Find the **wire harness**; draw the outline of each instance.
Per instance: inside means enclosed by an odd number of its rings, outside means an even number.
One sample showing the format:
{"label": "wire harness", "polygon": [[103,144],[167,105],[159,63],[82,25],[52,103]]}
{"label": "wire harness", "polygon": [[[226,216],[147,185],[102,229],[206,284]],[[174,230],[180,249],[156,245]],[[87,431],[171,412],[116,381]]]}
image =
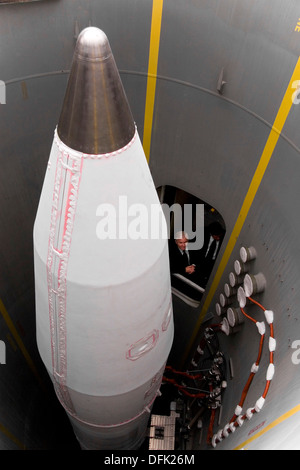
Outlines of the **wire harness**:
{"label": "wire harness", "polygon": [[243,425],[245,421],[250,420],[255,413],[259,413],[264,406],[271,382],[275,373],[274,356],[274,352],[276,349],[276,340],[274,336],[274,313],[272,310],[268,310],[258,302],[251,297],[248,297],[249,301],[259,307],[264,313],[265,319],[269,326],[270,331],[269,342],[269,365],[266,374],[266,383],[265,388],[261,396],[257,400],[254,406],[248,409],[243,414],[243,406],[252,382],[259,369],[266,332],[265,322],[258,322],[253,318],[247,314],[243,307],[240,308],[244,316],[255,324],[260,336],[258,356],[251,368],[250,374],[244,388],[239,402],[236,407],[235,412],[229,423],[225,425],[225,427],[214,434],[211,441],[211,445],[215,448],[218,444]]}

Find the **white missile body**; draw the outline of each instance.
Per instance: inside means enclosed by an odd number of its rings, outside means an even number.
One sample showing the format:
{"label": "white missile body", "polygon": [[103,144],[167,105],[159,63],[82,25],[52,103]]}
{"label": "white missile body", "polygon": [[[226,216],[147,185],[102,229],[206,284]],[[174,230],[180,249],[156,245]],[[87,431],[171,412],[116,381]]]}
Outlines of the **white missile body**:
{"label": "white missile body", "polygon": [[[173,341],[173,321],[167,240],[166,236],[153,236],[153,223],[166,224],[138,134],[132,122],[124,124],[124,116],[130,120],[130,113],[119,111],[120,104],[126,107],[121,85],[120,97],[113,91],[114,102],[110,104],[108,80],[99,79],[103,84],[102,96],[92,110],[74,121],[72,114],[76,109],[76,87],[84,75],[84,80],[78,92],[82,98],[90,81],[87,69],[95,76],[98,67],[105,68],[109,47],[106,35],[96,28],[86,28],[78,38],[61,118],[55,133],[34,227],[34,253],[36,300],[37,345],[42,359],[53,382],[56,393],[71,422],[82,449],[138,449],[144,440],[151,408],[160,388],[163,372]],[[119,134],[112,129],[116,124],[116,119],[120,119]],[[100,61],[99,54],[104,43],[106,49]],[[94,133],[90,140],[84,132],[85,125],[88,133]],[[114,68],[114,81],[121,79]],[[102,102],[107,102],[101,116]],[[76,145],[76,139],[82,140],[82,145]],[[92,93],[92,104],[97,97]],[[107,129],[110,119],[114,123]],[[80,66],[86,71],[81,74]]]}

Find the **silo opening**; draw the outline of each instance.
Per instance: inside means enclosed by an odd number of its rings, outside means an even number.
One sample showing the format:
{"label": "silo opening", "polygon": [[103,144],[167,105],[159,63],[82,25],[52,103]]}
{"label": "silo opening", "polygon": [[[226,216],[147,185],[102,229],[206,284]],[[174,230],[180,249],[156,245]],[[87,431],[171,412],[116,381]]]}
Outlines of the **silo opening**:
{"label": "silo opening", "polygon": [[188,304],[194,307],[198,306],[205,292],[207,284],[220,250],[226,230],[224,221],[220,213],[211,204],[179,188],[172,186],[166,185],[158,188],[157,190],[166,218],[168,230],[171,283],[173,294],[181,298]]}

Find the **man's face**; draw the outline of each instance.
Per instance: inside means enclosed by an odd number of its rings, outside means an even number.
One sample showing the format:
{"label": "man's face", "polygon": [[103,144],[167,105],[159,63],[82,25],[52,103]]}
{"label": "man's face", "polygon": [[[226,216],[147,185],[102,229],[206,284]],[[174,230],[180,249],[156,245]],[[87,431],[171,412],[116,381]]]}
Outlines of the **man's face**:
{"label": "man's face", "polygon": [[181,250],[185,250],[187,245],[188,241],[186,238],[183,238],[179,239],[175,240],[175,241],[177,245]]}

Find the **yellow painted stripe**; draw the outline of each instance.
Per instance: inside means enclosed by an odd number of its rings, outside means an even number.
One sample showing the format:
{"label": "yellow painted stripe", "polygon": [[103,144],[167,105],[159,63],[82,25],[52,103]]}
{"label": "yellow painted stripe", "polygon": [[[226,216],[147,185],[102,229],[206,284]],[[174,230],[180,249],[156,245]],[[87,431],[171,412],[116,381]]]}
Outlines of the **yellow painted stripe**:
{"label": "yellow painted stripe", "polygon": [[144,122],[143,143],[143,147],[148,162],[151,154],[150,153],[152,130],[155,95],[156,90],[157,68],[159,52],[160,38],[163,4],[163,0],[153,0],[152,15],[149,56],[148,69],[146,98]]}
{"label": "yellow painted stripe", "polygon": [[4,434],[20,448],[20,449],[25,450],[26,450],[25,445],[18,439],[4,426],[0,423],[0,431]]}
{"label": "yellow painted stripe", "polygon": [[247,445],[258,438],[289,418],[300,411],[300,405],[297,405],[297,406],[283,415],[277,419],[253,436],[235,448],[234,450],[238,450],[243,449]]}
{"label": "yellow painted stripe", "polygon": [[300,80],[300,56],[295,68],[276,117],[263,152],[256,170],[253,177],[239,214],[227,245],[208,293],[186,352],[182,361],[182,365],[186,359],[196,338],[197,334],[217,289],[221,278],[226,267],[239,235],[260,185],[277,143],[293,103],[293,96],[295,92],[295,88],[293,84],[296,80]]}
{"label": "yellow painted stripe", "polygon": [[40,378],[36,368],[25,346],[14,325],[6,309],[2,300],[0,298],[0,312],[6,323],[15,340],[23,355],[29,367],[32,371],[35,376],[42,387],[44,389],[44,385]]}

